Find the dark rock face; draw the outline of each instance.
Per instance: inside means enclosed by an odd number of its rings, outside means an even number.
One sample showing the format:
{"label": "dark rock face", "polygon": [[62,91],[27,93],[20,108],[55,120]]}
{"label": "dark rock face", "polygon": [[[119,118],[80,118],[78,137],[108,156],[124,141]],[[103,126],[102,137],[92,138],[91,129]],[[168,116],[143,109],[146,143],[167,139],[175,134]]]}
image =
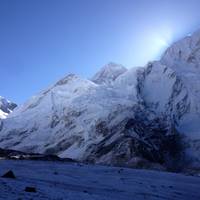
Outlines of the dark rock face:
{"label": "dark rock face", "polygon": [[0,97],[0,108],[3,112],[8,113],[9,113],[14,110],[17,106],[16,104],[8,101],[4,98]]}
{"label": "dark rock face", "polygon": [[[181,136],[180,135],[174,126],[170,126],[164,118],[156,118],[151,121],[145,121],[145,118],[140,116],[135,116],[135,118],[130,118],[123,121],[115,127],[113,127],[104,134],[109,135],[102,141],[94,146],[93,144],[87,149],[88,155],[85,159],[89,162],[100,163],[105,163],[120,166],[132,166],[137,167],[143,162],[144,168],[149,168],[149,165],[155,163],[162,165],[166,169],[172,171],[178,171],[182,170],[180,162],[181,162],[185,159],[184,148]],[[120,130],[120,134],[116,138],[116,130]],[[101,132],[102,128],[103,127],[98,126]]]}

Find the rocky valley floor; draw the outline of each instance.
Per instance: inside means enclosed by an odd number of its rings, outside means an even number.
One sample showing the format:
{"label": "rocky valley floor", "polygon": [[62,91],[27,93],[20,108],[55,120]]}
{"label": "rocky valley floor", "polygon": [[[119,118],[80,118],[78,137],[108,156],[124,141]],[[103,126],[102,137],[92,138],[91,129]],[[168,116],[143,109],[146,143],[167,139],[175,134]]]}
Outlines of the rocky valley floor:
{"label": "rocky valley floor", "polygon": [[[87,165],[55,161],[42,161],[12,160],[0,160],[0,176],[11,169],[16,177],[15,179],[0,177],[0,199],[19,200],[38,199],[67,200],[146,200],[144,199],[153,200],[200,200],[200,177],[186,176],[181,174],[144,170],[140,170],[124,168]],[[25,189],[27,187],[35,188],[36,192],[26,192]]]}

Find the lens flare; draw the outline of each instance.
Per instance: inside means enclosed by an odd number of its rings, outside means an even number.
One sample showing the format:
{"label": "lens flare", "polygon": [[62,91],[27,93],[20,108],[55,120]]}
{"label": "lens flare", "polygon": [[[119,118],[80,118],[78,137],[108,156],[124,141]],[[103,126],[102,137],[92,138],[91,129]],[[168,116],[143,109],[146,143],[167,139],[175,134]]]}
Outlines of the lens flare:
{"label": "lens flare", "polygon": [[169,46],[168,42],[163,38],[158,38],[156,39],[157,41],[158,46],[162,47],[166,47]]}

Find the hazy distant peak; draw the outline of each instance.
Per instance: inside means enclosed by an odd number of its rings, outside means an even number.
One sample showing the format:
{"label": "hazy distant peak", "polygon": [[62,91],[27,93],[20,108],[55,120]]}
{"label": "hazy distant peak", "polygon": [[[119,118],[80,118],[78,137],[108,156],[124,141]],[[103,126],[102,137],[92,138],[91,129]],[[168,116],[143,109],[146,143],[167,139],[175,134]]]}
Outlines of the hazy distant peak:
{"label": "hazy distant peak", "polygon": [[93,76],[91,80],[94,82],[98,84],[111,84],[116,78],[128,70],[123,66],[124,65],[114,63],[112,62],[109,63],[104,66]]}

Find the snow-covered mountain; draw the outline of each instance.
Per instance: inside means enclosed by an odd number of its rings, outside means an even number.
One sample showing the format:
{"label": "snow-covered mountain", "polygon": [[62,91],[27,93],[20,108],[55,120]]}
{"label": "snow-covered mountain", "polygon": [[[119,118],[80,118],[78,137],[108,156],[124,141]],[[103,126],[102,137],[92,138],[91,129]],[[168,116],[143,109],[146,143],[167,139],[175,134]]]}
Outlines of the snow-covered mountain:
{"label": "snow-covered mountain", "polygon": [[146,166],[153,167],[157,163],[156,167],[163,167],[175,170],[174,168],[185,167],[189,164],[194,167],[200,167],[200,61],[200,32],[196,32],[191,36],[177,42],[167,49],[160,61],[152,62],[144,67],[133,68],[128,70],[121,65],[111,63],[103,67],[94,77],[89,80],[80,78],[75,75],[69,75],[59,81],[52,86],[33,97],[24,104],[16,109],[6,119],[1,122],[0,131],[0,147],[36,153],[56,154],[62,157],[69,157],[78,160],[106,164],[136,166],[142,167]]}
{"label": "snow-covered mountain", "polygon": [[0,96],[0,119],[5,119],[9,113],[11,113],[17,105],[16,104],[11,102]]}
{"label": "snow-covered mountain", "polygon": [[118,77],[122,74],[128,70],[123,66],[115,63],[110,62],[112,63],[109,63],[103,67],[102,68],[102,69],[93,76],[91,80],[95,83],[98,84],[103,84],[108,85],[113,83],[117,78]]}

